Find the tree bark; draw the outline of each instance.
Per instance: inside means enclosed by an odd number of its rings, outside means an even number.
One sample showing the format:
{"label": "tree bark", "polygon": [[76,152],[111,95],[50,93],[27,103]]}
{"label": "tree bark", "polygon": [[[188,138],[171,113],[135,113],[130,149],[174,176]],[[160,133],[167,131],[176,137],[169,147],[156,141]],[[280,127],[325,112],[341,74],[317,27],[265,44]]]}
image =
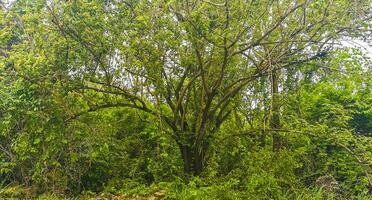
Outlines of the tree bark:
{"label": "tree bark", "polygon": [[[273,70],[272,73],[271,81],[272,91],[272,99],[271,106],[272,116],[270,122],[270,127],[273,129],[280,129],[281,126],[280,121],[280,113],[279,84],[280,71],[278,70]],[[273,151],[278,151],[284,147],[284,139],[280,134],[279,132],[274,132],[272,137],[273,141]]]}
{"label": "tree bark", "polygon": [[199,176],[201,173],[203,169],[203,158],[202,153],[195,149],[186,145],[181,145],[180,148],[182,156],[183,161],[184,171],[187,176]]}
{"label": "tree bark", "polygon": [[190,175],[191,175],[193,170],[192,153],[191,148],[186,145],[182,145],[180,148],[181,151],[185,174]]}
{"label": "tree bark", "polygon": [[195,167],[194,170],[194,174],[195,176],[199,176],[201,173],[203,169],[203,159],[202,152],[196,151],[195,150],[195,154],[194,157],[195,155],[194,163]]}

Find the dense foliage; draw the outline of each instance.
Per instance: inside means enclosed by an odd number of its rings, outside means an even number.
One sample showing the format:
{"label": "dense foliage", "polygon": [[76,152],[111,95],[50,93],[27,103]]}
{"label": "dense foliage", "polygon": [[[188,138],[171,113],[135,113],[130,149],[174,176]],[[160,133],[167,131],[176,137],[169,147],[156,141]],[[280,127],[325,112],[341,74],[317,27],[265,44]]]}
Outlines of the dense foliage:
{"label": "dense foliage", "polygon": [[371,58],[358,48],[345,47],[345,41],[371,42],[371,2],[367,0],[281,0],[227,0],[223,1],[185,0],[74,0],[70,1],[50,0],[16,0],[9,4],[2,3],[0,9],[0,198],[26,198],[55,199],[76,197],[84,199],[99,196],[103,198],[145,197],[152,199],[370,199],[372,195],[372,131]]}

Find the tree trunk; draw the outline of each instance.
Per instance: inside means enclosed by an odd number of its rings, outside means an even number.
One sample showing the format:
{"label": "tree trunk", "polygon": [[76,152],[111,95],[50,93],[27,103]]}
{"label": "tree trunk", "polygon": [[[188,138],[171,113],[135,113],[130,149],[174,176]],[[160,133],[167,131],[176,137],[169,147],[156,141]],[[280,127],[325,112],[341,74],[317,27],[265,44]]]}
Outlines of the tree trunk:
{"label": "tree trunk", "polygon": [[[280,129],[281,125],[280,124],[280,114],[279,85],[279,80],[280,72],[276,70],[273,70],[272,73],[271,81],[272,89],[272,99],[271,106],[272,116],[270,122],[270,127],[273,129]],[[273,134],[273,151],[278,151],[284,147],[284,140],[280,133],[274,131]]]}
{"label": "tree trunk", "polygon": [[203,167],[203,158],[202,154],[197,151],[193,148],[192,148],[187,145],[183,145],[179,148],[181,148],[182,160],[183,158],[184,171],[187,176],[198,176],[201,174]]}
{"label": "tree trunk", "polygon": [[203,167],[203,158],[202,153],[203,152],[195,151],[195,155],[193,156],[195,156],[194,163],[195,167],[194,170],[194,174],[195,176],[199,176],[201,174]]}
{"label": "tree trunk", "polygon": [[189,175],[192,174],[192,167],[193,169],[192,162],[193,164],[192,159],[192,154],[191,150],[188,146],[184,145],[180,147],[184,168],[184,169],[185,174]]}

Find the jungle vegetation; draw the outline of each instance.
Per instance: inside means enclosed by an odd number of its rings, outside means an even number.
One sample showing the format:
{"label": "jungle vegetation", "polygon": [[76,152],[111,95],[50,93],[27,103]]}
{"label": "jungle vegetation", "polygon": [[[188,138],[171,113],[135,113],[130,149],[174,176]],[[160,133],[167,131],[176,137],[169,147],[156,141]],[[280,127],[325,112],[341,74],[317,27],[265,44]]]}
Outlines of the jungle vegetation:
{"label": "jungle vegetation", "polygon": [[[79,199],[99,198],[112,199],[372,199],[372,135],[371,54],[372,28],[372,3],[368,0],[15,0],[10,2],[0,1],[0,198]],[[366,45],[354,45],[359,42]]]}

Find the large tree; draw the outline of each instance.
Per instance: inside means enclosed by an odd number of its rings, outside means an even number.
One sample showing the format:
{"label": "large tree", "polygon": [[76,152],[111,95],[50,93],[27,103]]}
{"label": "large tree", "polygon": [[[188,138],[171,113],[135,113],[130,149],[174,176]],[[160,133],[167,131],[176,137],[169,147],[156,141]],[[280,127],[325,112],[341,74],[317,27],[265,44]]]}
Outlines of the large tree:
{"label": "large tree", "polygon": [[[295,70],[299,64],[315,60],[326,55],[336,45],[339,38],[356,35],[363,27],[362,22],[368,19],[368,1],[353,1],[343,0],[327,1],[313,0],[254,1],[236,0],[214,1],[201,0],[181,1],[110,1],[95,0],[91,1],[25,1],[37,8],[33,15],[17,19],[15,25],[23,30],[23,41],[12,47],[6,57],[16,71],[22,69],[28,73],[27,79],[35,80],[49,80],[51,89],[56,82],[70,92],[80,94],[88,105],[75,113],[66,115],[66,123],[77,118],[86,113],[112,107],[129,107],[148,113],[161,120],[179,147],[184,163],[185,173],[198,175],[202,172],[211,138],[217,133],[221,125],[237,107],[237,103],[248,86],[263,76],[272,76],[273,101],[277,101],[277,95],[279,87],[277,78],[281,70],[288,69]],[[280,109],[277,102],[273,102],[272,128],[280,127],[279,113]],[[281,138],[274,137],[274,149],[280,149]],[[34,78],[30,77],[35,70],[43,71]],[[102,101],[90,101],[93,95]],[[28,59],[19,59],[20,55]]]}

